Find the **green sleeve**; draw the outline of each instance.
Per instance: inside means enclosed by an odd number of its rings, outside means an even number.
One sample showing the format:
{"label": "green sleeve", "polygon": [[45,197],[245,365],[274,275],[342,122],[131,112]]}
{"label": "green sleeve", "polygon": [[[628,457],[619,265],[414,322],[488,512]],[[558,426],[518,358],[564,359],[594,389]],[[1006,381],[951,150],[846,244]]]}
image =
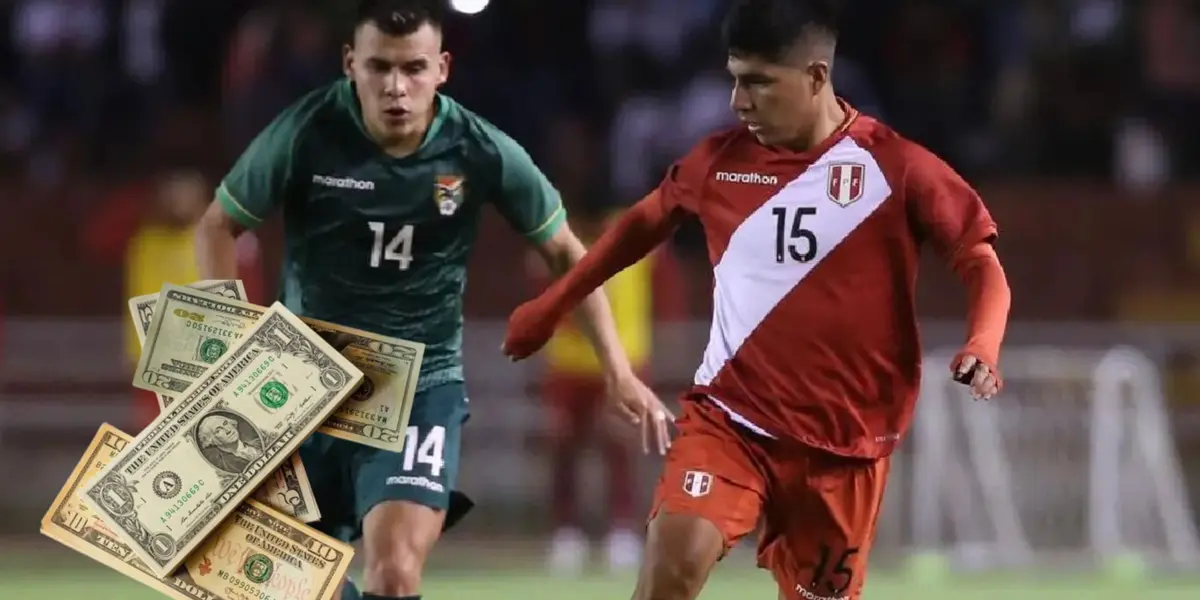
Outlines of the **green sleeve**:
{"label": "green sleeve", "polygon": [[566,221],[566,213],[559,193],[522,147],[503,132],[494,131],[493,138],[500,159],[500,190],[495,202],[497,209],[510,225],[530,241],[536,244],[544,243],[555,235]]}
{"label": "green sleeve", "polygon": [[252,229],[260,225],[278,207],[282,205],[288,192],[292,185],[294,150],[298,133],[297,117],[291,109],[281,114],[254,139],[222,181],[216,193],[217,200],[230,217],[246,228]]}

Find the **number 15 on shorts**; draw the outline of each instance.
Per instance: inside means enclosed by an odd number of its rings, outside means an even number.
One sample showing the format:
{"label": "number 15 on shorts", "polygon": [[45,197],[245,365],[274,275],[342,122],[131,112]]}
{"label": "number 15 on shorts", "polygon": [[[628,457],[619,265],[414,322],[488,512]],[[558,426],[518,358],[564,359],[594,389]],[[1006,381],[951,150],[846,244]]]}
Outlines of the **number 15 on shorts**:
{"label": "number 15 on shorts", "polygon": [[[817,563],[813,569],[811,582],[807,587],[807,591],[818,596],[826,594],[831,598],[841,598],[846,591],[854,584],[855,572],[853,565],[860,549],[856,547],[850,547],[840,551],[833,549],[829,544],[819,544]],[[805,590],[797,589],[803,596]]]}

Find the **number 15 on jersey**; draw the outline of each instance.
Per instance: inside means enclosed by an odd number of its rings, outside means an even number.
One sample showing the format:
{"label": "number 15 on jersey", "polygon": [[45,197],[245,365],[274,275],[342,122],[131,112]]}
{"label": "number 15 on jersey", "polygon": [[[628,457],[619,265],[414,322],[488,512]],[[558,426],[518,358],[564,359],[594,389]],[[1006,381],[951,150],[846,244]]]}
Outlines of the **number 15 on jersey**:
{"label": "number 15 on jersey", "polygon": [[370,221],[368,225],[373,234],[373,244],[370,259],[370,267],[380,267],[384,261],[395,261],[400,271],[408,270],[412,261],[412,245],[415,228],[411,225],[404,225],[389,238],[384,222]]}

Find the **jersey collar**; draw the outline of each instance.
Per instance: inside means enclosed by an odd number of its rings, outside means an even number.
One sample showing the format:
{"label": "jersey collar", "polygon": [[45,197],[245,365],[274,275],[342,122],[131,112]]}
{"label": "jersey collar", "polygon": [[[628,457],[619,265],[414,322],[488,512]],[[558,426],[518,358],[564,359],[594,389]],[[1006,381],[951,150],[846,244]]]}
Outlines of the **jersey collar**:
{"label": "jersey collar", "polygon": [[440,93],[436,93],[434,101],[434,116],[417,151],[424,150],[437,135],[444,124],[449,107],[445,97]]}
{"label": "jersey collar", "polygon": [[832,133],[816,145],[803,151],[795,151],[776,146],[768,147],[771,152],[803,160],[815,160],[824,154],[834,145],[844,138],[858,119],[860,115],[857,110],[842,98],[836,97],[836,102],[843,110],[845,115],[842,121]]}

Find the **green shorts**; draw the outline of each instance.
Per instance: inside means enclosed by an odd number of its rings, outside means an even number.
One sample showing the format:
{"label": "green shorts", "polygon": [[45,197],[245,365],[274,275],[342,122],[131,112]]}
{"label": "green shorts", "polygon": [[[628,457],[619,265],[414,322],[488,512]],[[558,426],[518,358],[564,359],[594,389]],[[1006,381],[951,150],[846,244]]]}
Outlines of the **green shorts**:
{"label": "green shorts", "polygon": [[345,541],[353,541],[362,536],[362,520],[374,506],[382,502],[395,500],[411,502],[447,512],[447,526],[456,522],[469,507],[470,501],[453,490],[459,470],[462,429],[468,414],[464,383],[455,382],[439,386],[417,393],[407,428],[404,450],[398,453],[369,447],[318,433],[304,442],[300,449],[300,456],[311,483],[322,520],[312,525],[321,531]]}

